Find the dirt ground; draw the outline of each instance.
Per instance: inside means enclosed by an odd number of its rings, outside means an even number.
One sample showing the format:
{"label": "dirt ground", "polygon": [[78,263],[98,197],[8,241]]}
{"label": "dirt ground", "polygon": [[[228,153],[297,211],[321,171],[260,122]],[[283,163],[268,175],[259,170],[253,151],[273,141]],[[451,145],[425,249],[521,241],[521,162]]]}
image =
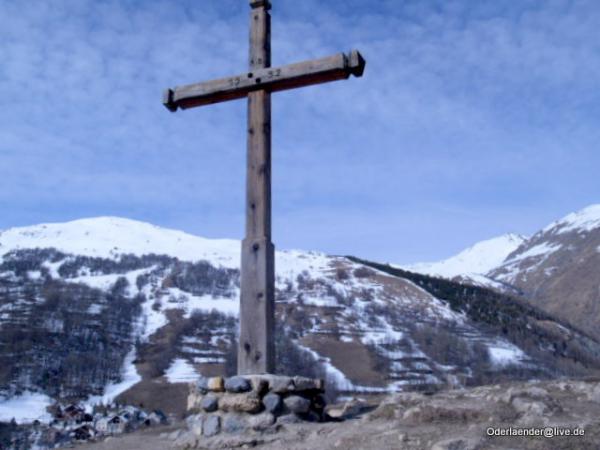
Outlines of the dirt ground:
{"label": "dirt ground", "polygon": [[[255,448],[263,450],[345,449],[370,450],[477,450],[482,449],[499,450],[600,449],[600,382],[555,381],[539,383],[515,383],[441,392],[434,395],[403,393],[386,397],[370,410],[342,422],[308,423],[280,426],[263,433],[232,435],[221,434],[211,438],[190,439],[188,443],[199,449],[218,449]],[[102,442],[79,446],[86,450],[118,450],[184,448],[179,437],[185,434],[185,424],[181,422],[173,425],[112,438]],[[513,433],[574,433],[578,436],[528,437],[494,435],[511,428]]]}

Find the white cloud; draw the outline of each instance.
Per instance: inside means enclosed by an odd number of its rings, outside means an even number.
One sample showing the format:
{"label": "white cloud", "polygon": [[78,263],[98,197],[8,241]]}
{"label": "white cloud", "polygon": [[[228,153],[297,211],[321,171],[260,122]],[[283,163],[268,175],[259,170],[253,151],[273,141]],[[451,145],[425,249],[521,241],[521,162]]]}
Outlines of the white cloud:
{"label": "white cloud", "polygon": [[[327,204],[340,217],[348,216],[348,206],[396,208],[398,195],[408,200],[405,207],[417,211],[427,204],[486,211],[511,202],[518,206],[535,205],[530,214],[540,217],[545,207],[563,211],[570,197],[582,202],[599,194],[594,169],[600,161],[594,146],[600,134],[596,125],[600,60],[595,35],[600,23],[600,10],[590,1],[516,2],[422,2],[372,1],[325,2],[279,2],[273,9],[273,60],[277,65],[359,47],[368,61],[364,78],[274,95],[274,201],[278,207],[308,208]],[[143,217],[178,215],[182,222],[169,224],[190,229],[194,209],[212,231],[243,204],[245,141],[245,105],[240,102],[169,114],[159,102],[165,87],[244,71],[246,65],[247,11],[234,0],[189,4],[165,1],[143,2],[41,1],[0,3],[0,15],[6,19],[0,31],[0,102],[0,177],[6,187],[0,192],[0,203],[9,211],[0,227],[12,225],[19,209],[24,220],[46,220],[48,215],[76,217],[82,207],[88,215],[131,209]],[[423,239],[423,224],[416,221],[410,240]],[[241,212],[235,225],[223,224],[223,230],[241,228]],[[307,241],[299,230],[297,247]],[[356,243],[348,238],[349,253]],[[362,245],[376,245],[373,238]]]}

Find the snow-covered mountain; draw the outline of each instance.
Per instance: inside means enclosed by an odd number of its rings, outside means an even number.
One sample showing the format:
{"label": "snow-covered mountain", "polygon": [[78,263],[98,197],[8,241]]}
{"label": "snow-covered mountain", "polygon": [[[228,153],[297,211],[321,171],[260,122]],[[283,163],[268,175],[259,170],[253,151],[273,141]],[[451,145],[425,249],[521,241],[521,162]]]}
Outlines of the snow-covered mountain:
{"label": "snow-covered mountain", "polygon": [[[28,418],[32,417],[32,398],[43,416],[45,405],[57,399],[78,399],[91,403],[118,400],[176,412],[185,405],[186,382],[202,374],[208,375],[234,372],[239,294],[239,241],[211,240],[126,219],[103,217],[12,229],[0,232],[0,397],[0,414],[11,405],[29,401]],[[276,296],[278,372],[327,377],[330,385],[342,390],[381,391],[436,387],[526,376],[550,376],[578,369],[581,359],[593,366],[598,344],[550,317],[496,292],[410,273],[364,261],[296,250],[276,252]],[[551,345],[562,341],[560,353]]]}
{"label": "snow-covered mountain", "polygon": [[479,243],[455,256],[439,263],[405,265],[406,270],[439,276],[474,285],[483,286],[523,297],[535,305],[579,327],[595,336],[600,337],[600,204],[589,206],[553,222],[528,238],[512,234]]}
{"label": "snow-covered mountain", "polygon": [[438,262],[422,263],[418,263],[399,267],[409,271],[447,278],[451,279],[457,276],[468,276],[472,274],[484,274],[497,267],[505,261],[506,257],[517,249],[527,238],[521,235],[509,233],[501,236],[479,242],[455,255],[447,259]]}
{"label": "snow-covered mountain", "polygon": [[122,254],[129,254],[140,256],[151,254],[167,255],[191,262],[203,260],[215,265],[232,268],[238,267],[240,255],[239,242],[235,240],[221,239],[207,239],[175,230],[163,228],[146,223],[118,217],[98,217],[71,221],[64,223],[48,223],[25,227],[13,228],[0,232],[0,256],[13,250],[37,248],[53,248],[67,254],[104,258],[114,258]]}

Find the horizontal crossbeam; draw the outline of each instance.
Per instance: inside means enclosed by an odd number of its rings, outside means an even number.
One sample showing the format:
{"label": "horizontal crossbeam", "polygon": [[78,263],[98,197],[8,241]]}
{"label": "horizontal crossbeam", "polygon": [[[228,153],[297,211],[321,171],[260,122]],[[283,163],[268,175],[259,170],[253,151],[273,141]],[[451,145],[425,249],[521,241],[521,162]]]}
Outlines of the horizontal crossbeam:
{"label": "horizontal crossbeam", "polygon": [[174,112],[179,108],[184,109],[244,98],[251,92],[259,90],[274,92],[291,89],[348,78],[352,75],[358,77],[362,76],[365,65],[365,61],[357,50],[353,50],[347,55],[342,53],[327,57],[288,65],[275,68],[268,68],[260,69],[237,76],[225,78],[168,89],[164,92],[163,103],[169,110]]}

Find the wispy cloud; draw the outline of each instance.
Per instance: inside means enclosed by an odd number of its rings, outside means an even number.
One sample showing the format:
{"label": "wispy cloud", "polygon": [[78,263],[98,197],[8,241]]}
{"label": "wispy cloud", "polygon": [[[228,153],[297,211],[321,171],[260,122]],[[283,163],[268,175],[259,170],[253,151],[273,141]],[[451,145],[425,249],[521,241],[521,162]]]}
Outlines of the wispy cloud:
{"label": "wispy cloud", "polygon": [[[594,1],[489,1],[282,1],[273,7],[273,60],[277,65],[357,47],[368,59],[365,78],[277,94],[274,99],[274,171],[275,239],[283,246],[317,248],[336,253],[352,253],[399,262],[443,256],[476,239],[507,231],[529,232],[568,211],[598,200],[600,189],[597,182],[600,94],[600,44],[595,37],[600,26],[600,9]],[[160,104],[161,91],[166,87],[244,71],[247,63],[247,2],[235,0],[209,1],[28,1],[7,0],[0,3],[0,59],[0,163],[2,227],[87,215],[120,214],[213,236],[242,236],[246,105],[236,102],[170,114]]]}

